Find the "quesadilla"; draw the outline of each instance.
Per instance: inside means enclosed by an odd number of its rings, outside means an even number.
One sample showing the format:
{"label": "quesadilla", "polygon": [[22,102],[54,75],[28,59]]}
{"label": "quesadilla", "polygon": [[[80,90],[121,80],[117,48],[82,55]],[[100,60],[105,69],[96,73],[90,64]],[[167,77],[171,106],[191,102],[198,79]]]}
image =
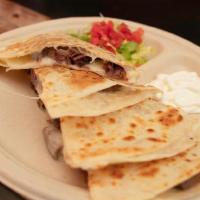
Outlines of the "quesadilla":
{"label": "quesadilla", "polygon": [[127,87],[116,85],[116,83],[108,79],[106,79],[94,73],[84,71],[72,70],[58,66],[54,67],[45,67],[32,70],[32,81],[38,93],[40,98],[44,104],[49,114],[53,118],[57,118],[65,116],[96,116],[115,111],[120,109],[137,103],[147,98],[152,98],[157,99],[157,94],[161,93],[156,88],[150,87],[136,87],[135,91]]}
{"label": "quesadilla", "polygon": [[170,157],[182,152],[191,147],[195,144],[194,137],[195,137],[194,126],[192,126],[196,121],[178,109],[163,104],[154,100],[147,99],[135,105],[119,110],[115,112],[95,117],[65,117],[61,118],[61,131],[63,136],[64,148],[64,157],[66,162],[72,167],[86,169],[97,169],[111,164],[129,162],[137,162],[153,160]]}
{"label": "quesadilla", "polygon": [[[178,185],[171,189],[161,194],[154,199],[155,200],[184,200],[197,199],[195,198],[199,197],[200,191],[200,173],[196,175],[195,175],[192,177],[181,183],[180,184],[181,186]],[[186,184],[190,184],[190,186],[183,189],[179,189],[179,188]]]}
{"label": "quesadilla", "polygon": [[106,79],[94,73],[84,71],[72,70],[59,66],[52,67],[44,67],[31,70],[31,81],[33,85],[38,93],[40,97],[44,102],[48,101],[50,105],[53,105],[67,101],[79,98],[84,97],[97,92],[104,89],[114,86],[116,83],[108,79]]}
{"label": "quesadilla", "polygon": [[[155,198],[158,195],[172,188],[178,184],[182,182],[199,173],[200,173],[200,143],[198,142],[195,146],[185,152],[170,158],[154,161],[137,164],[130,163],[128,164],[121,164],[107,167],[102,169],[91,171],[89,173],[89,187],[91,194],[93,200],[108,200],[112,199],[117,200],[132,200],[134,196],[134,200],[146,200]],[[172,199],[167,197],[167,195],[161,195],[159,199]]]}
{"label": "quesadilla", "polygon": [[24,69],[37,68],[43,66],[61,65],[72,69],[76,69],[81,70],[94,72],[104,77],[117,81],[126,83],[136,83],[137,73],[134,66],[120,57],[108,51],[84,41],[69,35],[65,33],[59,33],[55,32],[53,33],[49,33],[32,36],[14,43],[10,42],[4,46],[0,52],[0,65],[12,69]]}

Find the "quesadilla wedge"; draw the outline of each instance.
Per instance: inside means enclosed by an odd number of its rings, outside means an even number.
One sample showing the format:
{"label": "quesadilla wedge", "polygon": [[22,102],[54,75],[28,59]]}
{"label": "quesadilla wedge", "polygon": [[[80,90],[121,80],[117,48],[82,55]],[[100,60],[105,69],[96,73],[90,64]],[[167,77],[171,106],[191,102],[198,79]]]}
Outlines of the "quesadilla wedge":
{"label": "quesadilla wedge", "polygon": [[120,57],[108,51],[84,41],[69,35],[65,33],[59,32],[55,32],[53,33],[39,34],[39,35],[27,37],[26,39],[21,39],[15,43],[11,42],[5,45],[0,52],[0,65],[12,69],[24,69],[37,68],[41,66],[61,65],[69,68],[87,71],[91,71],[109,79],[126,83],[136,83],[137,73],[134,66]]}
{"label": "quesadilla wedge", "polygon": [[[165,192],[160,194],[160,195],[153,199],[156,200],[188,200],[193,199],[197,200],[199,196],[200,192],[200,173],[196,174],[198,175],[195,175],[181,183],[179,184],[181,185],[186,183],[189,182],[191,186],[183,189],[179,189],[180,186],[179,185]],[[193,183],[190,183],[191,181]]]}
{"label": "quesadilla wedge", "polygon": [[91,72],[82,71],[76,70],[72,70],[59,66],[55,66],[53,67],[44,67],[31,70],[31,75],[30,79],[34,87],[38,93],[40,98],[45,102],[47,102],[51,105],[53,105],[67,101],[73,100],[79,98],[84,97],[97,92],[104,89],[109,88],[117,84],[116,83],[108,79],[103,78],[103,77]]}
{"label": "quesadilla wedge", "polygon": [[32,70],[32,81],[38,93],[40,98],[44,104],[49,114],[53,118],[57,118],[65,116],[96,116],[115,111],[128,106],[135,104],[148,98],[152,98],[156,99],[159,92],[156,88],[150,87],[136,87],[135,91],[127,87],[116,85],[116,83],[108,79],[106,79],[94,73],[84,71],[72,70],[58,66],[54,67],[45,67]]}
{"label": "quesadilla wedge", "polygon": [[200,172],[200,143],[198,142],[195,146],[185,152],[170,158],[154,161],[137,164],[130,163],[111,166],[102,169],[91,171],[89,173],[89,187],[91,194],[93,200],[108,200],[112,199],[119,200],[132,200],[134,196],[134,200],[148,200],[153,199],[157,200],[172,199],[176,200],[179,198],[167,198],[167,193],[160,196],[161,197],[155,198],[155,197],[160,194],[172,188],[182,182],[192,177]]}
{"label": "quesadilla wedge", "polygon": [[157,95],[158,91],[154,88],[150,89],[145,89],[132,91],[129,89],[125,87],[121,86],[114,86],[110,88],[109,88],[79,99],[64,102],[56,104],[57,105],[49,105],[47,100],[45,107],[47,108],[48,112],[52,118],[55,118],[67,116],[76,116],[81,117],[79,116],[88,117],[97,116],[109,113],[137,103],[144,100],[145,99],[150,98],[157,99]]}
{"label": "quesadilla wedge", "polygon": [[95,117],[65,117],[61,118],[61,131],[63,136],[64,148],[64,157],[66,162],[72,167],[86,169],[95,169],[112,164],[116,163],[133,162],[137,162],[153,160],[170,157],[182,152],[191,147],[195,144],[194,138],[195,136],[192,125],[197,122],[185,114],[181,111],[170,106],[163,105],[163,104],[154,100],[147,99],[137,104],[120,110],[115,112]]}

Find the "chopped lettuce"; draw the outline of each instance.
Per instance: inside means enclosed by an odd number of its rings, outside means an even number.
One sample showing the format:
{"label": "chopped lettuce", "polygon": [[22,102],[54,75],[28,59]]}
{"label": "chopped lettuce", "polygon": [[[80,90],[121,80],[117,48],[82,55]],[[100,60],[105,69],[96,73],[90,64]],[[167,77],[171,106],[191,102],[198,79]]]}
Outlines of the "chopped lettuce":
{"label": "chopped lettuce", "polygon": [[133,54],[131,56],[131,62],[132,62],[136,65],[138,66],[143,64],[148,61],[151,56],[153,55],[154,51],[154,49],[152,47],[148,46],[144,46],[144,44],[140,44],[137,49],[137,51]]}
{"label": "chopped lettuce", "polygon": [[127,43],[123,43],[118,50],[119,53],[122,54],[123,57],[127,60],[132,60],[132,57],[131,57],[134,52],[136,52],[138,45],[137,43],[133,42],[125,42]]}
{"label": "chopped lettuce", "polygon": [[90,35],[86,33],[71,33],[70,35],[78,38],[84,41],[89,42],[90,40]]}
{"label": "chopped lettuce", "polygon": [[143,64],[148,61],[151,56],[153,55],[154,49],[152,47],[148,46],[144,46],[144,44],[140,44],[133,42],[126,42],[122,44],[118,50],[117,49],[119,55],[121,56],[126,60],[136,65],[137,66],[139,66]]}
{"label": "chopped lettuce", "polygon": [[[149,46],[145,46],[143,43],[139,43],[131,41],[124,40],[120,47],[118,48],[116,48],[116,56],[117,56],[131,63],[136,66],[139,66],[143,64],[149,60],[153,55],[154,54],[154,50],[153,48]],[[88,27],[83,30],[80,30],[76,32],[74,31],[70,33],[69,34],[82,40],[87,42],[91,42],[91,37],[90,33],[91,27]],[[116,26],[117,27],[119,25],[114,24],[114,26]]]}

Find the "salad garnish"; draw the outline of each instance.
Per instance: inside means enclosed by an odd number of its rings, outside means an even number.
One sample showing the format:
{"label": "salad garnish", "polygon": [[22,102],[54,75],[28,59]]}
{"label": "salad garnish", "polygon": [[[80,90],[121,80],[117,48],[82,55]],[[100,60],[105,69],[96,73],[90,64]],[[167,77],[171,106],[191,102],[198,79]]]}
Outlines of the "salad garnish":
{"label": "salad garnish", "polygon": [[144,45],[143,43],[143,39],[144,31],[142,28],[137,28],[136,30],[132,31],[128,26],[128,25],[123,22],[119,24],[114,24],[112,20],[107,21],[103,20],[105,21],[94,22],[89,30],[85,32],[73,33],[70,35],[77,37],[82,40],[89,42],[95,45],[105,49],[117,55],[122,57],[127,61],[132,63],[138,66],[146,62],[150,56],[152,52],[152,48]]}

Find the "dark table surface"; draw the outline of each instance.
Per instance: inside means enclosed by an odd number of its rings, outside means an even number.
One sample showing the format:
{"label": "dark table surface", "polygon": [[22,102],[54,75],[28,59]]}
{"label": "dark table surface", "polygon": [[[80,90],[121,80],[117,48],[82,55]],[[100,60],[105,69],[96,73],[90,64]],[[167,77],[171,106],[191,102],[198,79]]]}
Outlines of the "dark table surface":
{"label": "dark table surface", "polygon": [[[68,17],[73,16],[96,16],[101,13],[105,16],[127,19],[135,21],[160,28],[174,33],[187,39],[199,45],[200,45],[200,0],[175,0],[177,1],[171,0],[120,0],[58,0],[16,0],[15,2],[19,3],[30,8],[46,15],[52,18]],[[0,187],[0,200],[24,200],[20,196],[13,192],[9,189],[2,185]]]}
{"label": "dark table surface", "polygon": [[47,15],[53,18],[56,18],[72,16],[97,16],[100,12],[105,16],[127,19],[139,22],[153,26],[175,33],[196,43],[200,45],[200,0],[58,0],[18,0],[16,1],[22,4]]}

